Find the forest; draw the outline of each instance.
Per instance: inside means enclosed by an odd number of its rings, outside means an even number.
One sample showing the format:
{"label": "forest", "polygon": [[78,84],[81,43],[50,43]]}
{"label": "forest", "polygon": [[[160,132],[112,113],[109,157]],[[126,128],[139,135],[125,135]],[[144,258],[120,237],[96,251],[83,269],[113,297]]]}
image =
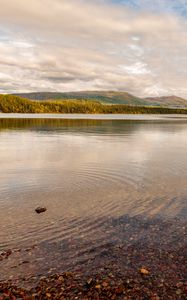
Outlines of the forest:
{"label": "forest", "polygon": [[102,113],[103,114],[187,114],[187,109],[177,108],[160,107],[148,106],[134,106],[122,104],[103,104],[99,102],[95,101],[80,100],[78,101],[74,99],[67,100],[49,101],[51,100],[44,101],[30,100],[22,98],[18,96],[12,95],[0,95],[0,112],[3,113],[67,113],[98,114]]}

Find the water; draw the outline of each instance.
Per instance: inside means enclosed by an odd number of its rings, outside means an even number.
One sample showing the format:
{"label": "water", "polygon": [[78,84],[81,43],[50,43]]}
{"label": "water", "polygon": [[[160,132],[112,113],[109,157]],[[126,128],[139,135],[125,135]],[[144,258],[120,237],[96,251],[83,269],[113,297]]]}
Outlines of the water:
{"label": "water", "polygon": [[[0,250],[9,248],[26,247],[35,244],[42,244],[48,253],[54,244],[60,247],[68,246],[68,258],[77,258],[82,256],[83,246],[78,253],[76,241],[84,242],[84,252],[94,247],[98,248],[111,242],[117,237],[113,230],[115,221],[125,217],[125,222],[139,218],[170,220],[176,218],[181,221],[186,220],[187,208],[187,116],[127,116],[113,116],[106,119],[80,119],[61,119],[47,115],[43,118],[38,119],[30,115],[30,119],[23,118],[5,118],[1,114],[0,125],[0,229]],[[47,206],[47,212],[38,216],[34,210],[38,206]],[[38,257],[42,253],[38,251]]]}

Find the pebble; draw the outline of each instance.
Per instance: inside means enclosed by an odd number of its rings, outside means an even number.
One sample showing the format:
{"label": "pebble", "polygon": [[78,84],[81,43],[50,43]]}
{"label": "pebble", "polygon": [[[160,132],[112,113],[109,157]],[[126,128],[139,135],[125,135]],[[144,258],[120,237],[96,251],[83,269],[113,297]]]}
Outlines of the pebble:
{"label": "pebble", "polygon": [[45,212],[47,210],[46,207],[37,207],[35,210],[35,212],[39,214]]}

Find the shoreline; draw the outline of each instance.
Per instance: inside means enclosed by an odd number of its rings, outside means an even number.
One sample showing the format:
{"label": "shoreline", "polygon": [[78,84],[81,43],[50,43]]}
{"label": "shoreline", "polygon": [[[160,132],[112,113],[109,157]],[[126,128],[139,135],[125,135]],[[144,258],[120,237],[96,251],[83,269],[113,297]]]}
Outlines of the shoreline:
{"label": "shoreline", "polygon": [[7,119],[59,119],[66,120],[64,119],[81,120],[133,120],[137,121],[156,120],[187,120],[187,115],[185,114],[80,114],[82,113],[72,114],[74,113],[68,114],[42,113],[10,113],[0,113],[0,120]]}
{"label": "shoreline", "polygon": [[[133,299],[143,300],[147,299],[154,300],[171,300],[186,299],[187,287],[187,282],[185,282],[185,256],[174,251],[155,251],[155,249],[149,248],[142,249],[137,247],[132,247],[130,255],[126,258],[131,258],[138,256],[147,255],[149,259],[144,259],[144,265],[139,258],[137,261],[132,261],[135,267],[121,268],[112,261],[107,264],[93,266],[96,270],[89,273],[83,272],[79,269],[73,271],[69,271],[61,273],[53,273],[43,274],[37,277],[32,276],[28,277],[22,277],[22,284],[14,280],[0,281],[0,300],[14,299],[40,300],[51,299],[107,299],[124,299],[128,300]],[[156,261],[150,260],[149,253],[153,256],[159,256]],[[123,248],[119,248],[117,254],[124,256]]]}

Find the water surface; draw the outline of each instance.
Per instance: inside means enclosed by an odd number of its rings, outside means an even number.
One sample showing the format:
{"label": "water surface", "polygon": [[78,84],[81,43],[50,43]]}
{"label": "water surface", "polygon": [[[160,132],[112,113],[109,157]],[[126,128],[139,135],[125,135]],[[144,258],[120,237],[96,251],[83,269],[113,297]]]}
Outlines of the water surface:
{"label": "water surface", "polygon": [[[159,218],[163,220],[176,218],[180,220],[186,220],[187,206],[187,117],[183,116],[165,117],[135,116],[131,119],[106,120],[37,118],[0,118],[0,229],[0,249],[4,249],[16,247],[26,247],[30,245],[41,243],[48,244],[48,249],[55,243],[62,246],[69,242],[79,240],[84,240],[84,250],[88,250],[91,246],[96,248],[113,241],[116,234],[111,234],[116,220],[126,217],[126,223],[131,222],[128,218]],[[38,206],[47,206],[47,213],[38,216],[34,210]],[[76,243],[72,242],[69,252],[69,257],[77,257]]]}

